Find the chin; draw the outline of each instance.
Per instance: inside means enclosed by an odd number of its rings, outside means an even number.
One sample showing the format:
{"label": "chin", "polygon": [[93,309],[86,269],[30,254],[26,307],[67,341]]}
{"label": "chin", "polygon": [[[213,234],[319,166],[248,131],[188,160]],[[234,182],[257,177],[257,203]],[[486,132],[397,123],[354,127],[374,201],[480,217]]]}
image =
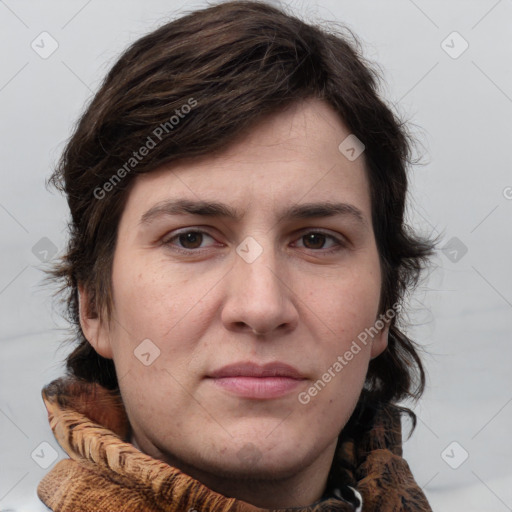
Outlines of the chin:
{"label": "chin", "polygon": [[250,441],[233,443],[228,449],[217,454],[211,452],[211,460],[204,462],[211,466],[217,474],[234,479],[284,479],[294,475],[298,471],[310,463],[308,455],[312,450],[307,451],[305,446],[294,442],[290,436],[287,440],[280,439],[276,442],[271,442],[263,436],[252,436]]}
{"label": "chin", "polygon": [[273,457],[269,459],[263,455],[257,459],[249,460],[251,459],[242,460],[236,455],[231,459],[227,459],[223,457],[205,464],[201,470],[219,477],[231,480],[282,480],[293,476],[304,467],[300,460],[290,460],[283,457]]}

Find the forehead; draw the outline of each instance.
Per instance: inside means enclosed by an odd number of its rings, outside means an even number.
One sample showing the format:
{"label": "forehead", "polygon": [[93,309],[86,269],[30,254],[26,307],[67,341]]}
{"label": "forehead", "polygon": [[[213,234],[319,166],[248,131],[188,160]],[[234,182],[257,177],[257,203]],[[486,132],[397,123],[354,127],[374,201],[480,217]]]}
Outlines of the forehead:
{"label": "forehead", "polygon": [[230,203],[243,216],[247,209],[282,211],[285,206],[324,201],[351,204],[368,216],[370,212],[370,197],[364,158],[364,153],[352,160],[346,157],[339,147],[351,134],[336,112],[326,103],[316,98],[297,103],[262,120],[226,148],[211,154],[174,162],[137,177],[128,199],[126,210],[135,214],[170,198],[211,201]]}

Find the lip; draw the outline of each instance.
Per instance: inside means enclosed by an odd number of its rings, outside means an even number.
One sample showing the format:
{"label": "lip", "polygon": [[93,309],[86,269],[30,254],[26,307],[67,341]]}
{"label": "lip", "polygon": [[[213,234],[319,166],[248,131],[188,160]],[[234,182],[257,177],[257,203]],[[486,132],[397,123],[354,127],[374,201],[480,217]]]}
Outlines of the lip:
{"label": "lip", "polygon": [[281,397],[291,392],[305,380],[305,377],[294,367],[282,362],[275,362],[262,365],[251,362],[241,362],[228,365],[214,371],[207,376],[214,384],[227,391],[241,397],[253,399],[268,399]]}
{"label": "lip", "polygon": [[223,367],[210,373],[208,376],[212,378],[241,377],[255,377],[259,378],[270,377],[285,377],[295,379],[303,379],[305,378],[297,369],[292,366],[282,362],[273,362],[262,365],[251,362],[238,362]]}

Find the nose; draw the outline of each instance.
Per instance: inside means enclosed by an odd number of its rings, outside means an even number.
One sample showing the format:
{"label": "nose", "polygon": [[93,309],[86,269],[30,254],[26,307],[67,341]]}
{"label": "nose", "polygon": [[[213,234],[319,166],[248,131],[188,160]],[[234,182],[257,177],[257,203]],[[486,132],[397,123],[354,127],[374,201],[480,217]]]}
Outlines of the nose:
{"label": "nose", "polygon": [[265,249],[260,256],[253,262],[249,263],[237,255],[234,265],[226,277],[227,281],[227,298],[224,304],[221,316],[224,326],[230,331],[250,333],[260,335],[272,336],[292,332],[298,324],[298,312],[294,302],[293,283],[290,282],[290,273],[283,270],[284,261],[279,262],[273,251]]}

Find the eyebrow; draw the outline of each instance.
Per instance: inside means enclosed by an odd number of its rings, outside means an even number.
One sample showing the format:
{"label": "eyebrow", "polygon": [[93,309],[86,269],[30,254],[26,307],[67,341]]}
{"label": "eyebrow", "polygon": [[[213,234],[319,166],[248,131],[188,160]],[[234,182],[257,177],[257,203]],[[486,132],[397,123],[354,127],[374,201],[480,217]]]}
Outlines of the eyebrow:
{"label": "eyebrow", "polygon": [[[141,216],[140,224],[147,224],[159,217],[164,216],[181,215],[190,214],[211,217],[225,218],[237,221],[240,221],[243,217],[242,213],[228,205],[223,203],[198,200],[177,199],[175,200],[166,200],[156,204],[148,210]],[[314,202],[294,205],[287,209],[280,212],[277,218],[279,222],[300,219],[331,217],[338,215],[347,216],[355,220],[359,223],[366,225],[366,221],[364,216],[360,209],[352,205],[344,203],[328,202]]]}

